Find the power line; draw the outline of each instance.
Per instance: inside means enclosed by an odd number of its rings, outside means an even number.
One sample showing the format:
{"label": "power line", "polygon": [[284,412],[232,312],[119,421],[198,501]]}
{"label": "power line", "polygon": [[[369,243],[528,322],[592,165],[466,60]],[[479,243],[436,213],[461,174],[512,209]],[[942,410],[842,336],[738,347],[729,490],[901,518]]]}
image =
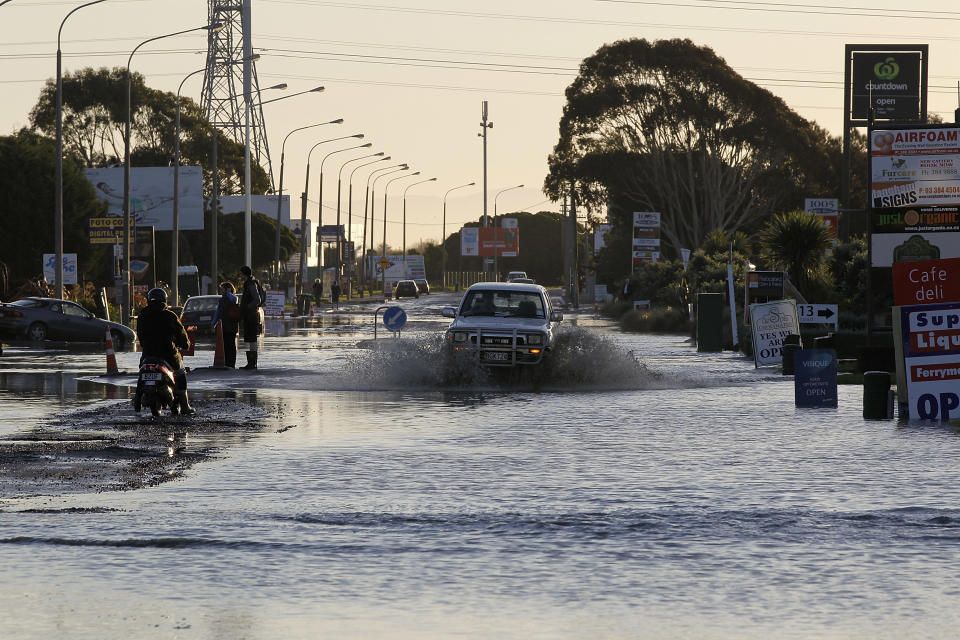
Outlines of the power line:
{"label": "power line", "polygon": [[[593,0],[597,2],[612,4],[624,4],[704,9],[703,8],[789,14],[804,14],[838,16],[895,18],[900,19],[947,20],[960,20],[960,14],[954,12],[940,11],[893,9],[800,4],[784,3],[763,3],[734,0],[696,0],[699,4],[687,2],[670,2],[651,0]],[[913,15],[919,13],[931,15]],[[736,4],[742,6],[727,6]]]}

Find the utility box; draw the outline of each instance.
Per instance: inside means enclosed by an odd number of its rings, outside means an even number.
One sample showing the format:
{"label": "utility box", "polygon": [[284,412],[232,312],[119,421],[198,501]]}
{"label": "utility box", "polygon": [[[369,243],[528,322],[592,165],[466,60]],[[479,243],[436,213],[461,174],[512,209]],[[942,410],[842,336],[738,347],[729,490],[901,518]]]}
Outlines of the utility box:
{"label": "utility box", "polygon": [[696,330],[697,350],[705,352],[722,352],[723,334],[723,295],[719,293],[699,293],[697,297]]}

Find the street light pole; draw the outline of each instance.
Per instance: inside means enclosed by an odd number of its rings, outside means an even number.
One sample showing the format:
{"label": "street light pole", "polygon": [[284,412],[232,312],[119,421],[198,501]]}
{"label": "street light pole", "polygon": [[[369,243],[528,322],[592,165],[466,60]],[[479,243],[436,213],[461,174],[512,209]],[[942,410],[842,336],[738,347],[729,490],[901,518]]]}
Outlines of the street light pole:
{"label": "street light pole", "polygon": [[[342,174],[345,167],[349,164],[356,161],[372,157],[380,157],[384,156],[384,152],[379,152],[350,159],[342,163],[338,175],[337,211],[336,224],[338,230],[340,226],[341,198],[341,192]],[[343,269],[342,250],[340,244],[340,234],[338,233],[337,253],[338,263],[338,280],[343,274]],[[348,285],[344,291],[348,300],[351,298],[351,291],[352,281],[348,280]],[[348,203],[352,212],[352,182],[350,185],[351,189],[348,193]],[[350,221],[348,216],[347,235],[348,242],[351,238]]]}
{"label": "street light pole", "polygon": [[[367,209],[368,201],[370,208],[370,252],[376,252],[374,239],[375,227],[374,221],[375,205],[375,184],[381,177],[409,169],[407,163],[399,163],[399,164],[373,171],[368,177],[367,186],[367,195],[365,199],[364,230],[364,246],[366,241]],[[374,266],[373,273],[374,278],[369,278],[369,284],[371,292],[375,278],[376,270]],[[368,275],[366,272],[366,259],[364,276]],[[364,253],[366,253],[365,245],[364,247]],[[373,176],[379,173],[376,177]]]}
{"label": "street light pole", "polygon": [[179,178],[180,156],[181,94],[184,83],[192,76],[206,71],[206,67],[192,72],[185,76],[179,85],[176,97],[175,138],[173,201],[173,211],[171,253],[171,297],[175,306],[179,306],[178,267],[179,259]]}
{"label": "street light pole", "polygon": [[[326,154],[321,160],[320,165],[320,178],[319,205],[319,216],[318,220],[322,222],[323,196],[323,166],[326,160],[333,155],[361,148],[368,148],[372,147],[372,143],[366,143],[362,144],[341,149],[335,150]],[[339,182],[338,185],[338,194],[337,221],[335,229],[338,258],[338,269],[337,278],[339,281],[340,251],[340,237],[341,235],[339,226]],[[301,257],[302,265],[304,264],[305,257]],[[359,134],[355,137],[363,138],[363,134]]]}
{"label": "street light pole", "polygon": [[[305,185],[301,200],[301,239],[300,262],[300,281],[298,294],[302,294],[302,283],[306,270],[306,255],[310,240],[305,237],[305,233],[307,216],[307,202],[309,182],[310,164],[310,158],[314,150],[319,146],[323,144],[335,141],[353,138],[363,138],[365,134],[359,133],[320,141],[314,144],[308,152],[305,175]],[[318,220],[318,245],[320,256],[317,264],[322,268],[322,241],[319,241],[319,236],[322,225],[322,192],[323,188],[322,179],[322,167],[321,170],[320,193],[321,204],[320,213],[321,217]]]}
{"label": "street light pole", "polygon": [[[285,145],[288,138],[294,133],[303,130],[319,126],[330,124],[343,124],[343,118],[339,118],[332,121],[317,123],[293,129],[284,137],[281,149],[281,161],[279,179],[279,186],[277,194],[277,206],[276,225],[274,267],[273,289],[279,289],[279,284],[280,263],[281,213],[282,206],[283,186]],[[305,233],[305,229],[302,225],[300,233]]]}
{"label": "street light pole", "polygon": [[219,30],[223,26],[219,23],[215,23],[158,36],[145,40],[136,46],[130,53],[126,67],[125,79],[126,101],[126,118],[124,132],[124,189],[123,200],[124,222],[124,242],[123,251],[124,257],[125,303],[122,315],[124,323],[129,322],[132,309],[132,279],[130,271],[130,254],[131,244],[130,229],[131,225],[130,196],[130,166],[131,120],[132,115],[131,98],[131,78],[130,67],[134,54],[143,46],[151,42],[200,30]]}
{"label": "street light pole", "polygon": [[441,238],[442,263],[441,272],[441,286],[445,286],[446,262],[447,251],[445,247],[446,235],[445,231],[446,217],[446,203],[447,197],[452,191],[475,185],[475,182],[472,182],[451,188],[444,194],[443,199],[442,235]]}
{"label": "street light pole", "polygon": [[[65,16],[61,23],[58,31],[56,61],[56,160],[55,193],[55,287],[54,292],[56,298],[63,298],[63,179],[62,92],[62,64],[61,37],[63,28],[68,18],[79,9],[104,2],[106,0],[95,0],[74,8]],[[11,0],[4,0],[0,5],[5,4]]]}
{"label": "street light pole", "polygon": [[494,202],[494,263],[495,281],[499,281],[498,258],[499,260],[499,240],[497,236],[497,231],[499,227],[499,220],[497,214],[497,199],[501,194],[511,190],[522,188],[525,185],[522,184],[504,189],[500,191],[495,195]]}
{"label": "street light pole", "polygon": [[[399,180],[420,175],[420,171],[415,172],[404,176],[398,176],[389,180],[385,183],[384,190],[383,230],[383,257],[386,258],[386,240],[387,218],[387,206],[388,200],[387,198],[389,185],[393,182]],[[382,284],[384,296],[386,298],[385,279],[385,275],[386,269],[384,268],[382,272]]]}
{"label": "street light pole", "polygon": [[407,185],[403,192],[403,212],[402,235],[402,254],[403,278],[407,279],[408,275],[406,261],[407,252],[406,247],[406,195],[410,188],[422,183],[437,181],[436,177],[430,178]]}
{"label": "street light pole", "polygon": [[[348,241],[352,241],[352,182],[354,174],[360,169],[374,164],[390,160],[392,156],[386,156],[376,160],[359,165],[351,171],[348,181]],[[365,240],[366,234],[366,204],[367,194],[365,194],[365,199],[364,222],[361,243],[361,268],[363,265]],[[357,254],[355,245],[354,244],[353,258],[350,265],[350,272],[351,276],[349,280],[351,287],[353,282],[352,278]],[[363,278],[363,269],[361,269],[361,274],[360,289],[362,298]],[[348,291],[348,300],[350,295]]]}

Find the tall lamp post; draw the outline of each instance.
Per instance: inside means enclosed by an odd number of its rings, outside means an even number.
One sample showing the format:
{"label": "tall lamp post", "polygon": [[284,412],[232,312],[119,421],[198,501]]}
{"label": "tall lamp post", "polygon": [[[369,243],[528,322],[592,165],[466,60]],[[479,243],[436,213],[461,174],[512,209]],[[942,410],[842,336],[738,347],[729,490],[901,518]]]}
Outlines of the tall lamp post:
{"label": "tall lamp post", "polygon": [[524,187],[525,185],[522,184],[507,188],[496,193],[494,200],[494,264],[495,280],[499,282],[498,258],[499,260],[499,239],[497,236],[497,230],[500,226],[497,214],[497,200],[501,194],[505,193],[505,192]]}
{"label": "tall lamp post", "polygon": [[[387,218],[388,189],[390,184],[395,181],[420,175],[420,171],[413,172],[414,173],[393,178],[387,181],[384,186],[384,198],[383,221],[383,256],[385,259],[386,253],[386,240]],[[386,297],[385,280],[385,274],[386,270],[384,267],[382,274],[382,282],[384,297]],[[405,257],[402,257],[402,259],[405,265]]]}
{"label": "tall lamp post", "polygon": [[[101,3],[106,0],[95,0],[73,8],[63,19],[58,30],[56,61],[56,160],[55,193],[55,294],[55,298],[63,298],[63,175],[62,102],[62,64],[61,37],[64,26],[68,18],[74,13],[82,8]],[[0,6],[5,4],[11,0],[4,0]]]}
{"label": "tall lamp post", "polygon": [[123,252],[124,256],[125,302],[122,316],[125,324],[129,322],[132,309],[132,279],[130,271],[130,252],[132,244],[130,234],[131,221],[130,200],[130,160],[132,103],[131,96],[131,79],[130,66],[134,55],[143,45],[162,39],[202,30],[218,30],[222,28],[221,23],[215,23],[158,36],[143,41],[132,50],[128,58],[125,75],[126,105],[126,118],[124,132],[124,187],[123,200],[124,222],[124,241]]}
{"label": "tall lamp post", "polygon": [[475,185],[475,181],[449,189],[443,196],[443,210],[442,225],[441,248],[442,255],[441,278],[441,286],[445,286],[446,260],[447,252],[445,246],[446,236],[445,229],[447,208],[446,207],[447,196],[453,191]]}
{"label": "tall lamp post", "polygon": [[[322,222],[323,208],[323,166],[326,160],[333,155],[361,148],[368,148],[372,147],[372,143],[365,143],[363,144],[335,150],[328,153],[322,158],[320,163],[319,180],[320,183],[318,203],[318,228]],[[340,245],[339,212],[339,182],[338,185],[338,209],[337,223],[335,229],[337,239],[336,244],[338,251],[338,280],[339,274],[340,258],[339,253]],[[301,256],[302,266],[304,265],[305,256]],[[320,250],[322,254],[322,243]]]}
{"label": "tall lamp post", "polygon": [[180,150],[181,106],[181,92],[184,84],[190,77],[203,72],[207,69],[203,68],[192,72],[185,76],[179,85],[176,98],[175,135],[174,145],[175,149],[174,160],[173,211],[171,251],[171,277],[170,282],[173,305],[179,305],[178,269],[179,263],[179,184]]}
{"label": "tall lamp post", "polygon": [[[364,138],[364,133],[359,133],[351,135],[344,136],[323,140],[316,143],[308,150],[305,172],[305,183],[304,190],[301,195],[301,238],[300,261],[300,276],[298,286],[298,295],[302,295],[303,280],[306,270],[306,254],[311,240],[305,237],[305,233],[307,216],[307,200],[309,183],[310,165],[310,158],[314,150],[319,146],[330,142],[354,138],[360,139]],[[322,225],[322,173],[321,175],[320,193],[321,201],[321,217],[318,221],[318,239]],[[319,244],[320,262],[317,263],[322,265],[322,243]]]}
{"label": "tall lamp post", "polygon": [[[385,156],[376,160],[358,165],[351,171],[348,181],[348,223],[347,227],[348,235],[348,241],[352,241],[352,182],[354,174],[360,169],[375,164],[391,160],[391,156]],[[350,266],[350,277],[349,281],[352,289],[354,268],[356,261],[356,248],[354,244],[353,259]],[[363,230],[361,242],[361,247],[365,246],[366,226],[366,200],[367,196],[365,193],[365,213]],[[363,280],[361,278],[361,297],[362,295]],[[364,255],[363,248],[360,254],[362,260]],[[350,294],[348,290],[348,299]]]}
{"label": "tall lamp post", "polygon": [[[343,170],[347,165],[357,161],[373,157],[384,157],[384,151],[361,156],[347,160],[341,164],[338,174],[336,226],[339,230],[341,217],[341,187]],[[337,235],[337,270],[338,279],[342,277],[343,273],[343,266],[341,240],[339,232]],[[351,298],[351,291],[352,281],[348,280],[348,286],[344,289],[348,300]],[[349,218],[348,217],[347,234],[347,240],[350,240],[351,235]],[[348,202],[352,206],[352,188],[348,196]]]}
{"label": "tall lamp post", "polygon": [[[374,216],[375,206],[375,185],[377,180],[384,176],[410,169],[406,163],[399,163],[399,164],[386,167],[374,171],[368,176],[367,185],[367,192],[365,197],[363,254],[366,255],[367,206],[369,203],[370,235],[370,251],[375,252],[374,232],[375,232]],[[369,275],[375,275],[376,271],[374,266],[373,274],[366,273],[367,261],[365,258],[364,265],[364,277],[368,282],[372,294],[372,288],[375,278],[368,278]]]}
{"label": "tall lamp post", "polygon": [[407,185],[403,192],[403,198],[402,196],[403,206],[402,239],[402,260],[403,278],[406,279],[408,275],[406,261],[407,252],[406,247],[406,198],[407,192],[413,187],[428,182],[433,182],[437,180],[436,176],[428,179],[423,180]]}
{"label": "tall lamp post", "polygon": [[[279,179],[279,187],[277,193],[277,205],[274,268],[273,288],[278,290],[279,286],[280,258],[280,238],[281,216],[283,189],[284,163],[285,147],[286,141],[293,133],[314,127],[331,124],[343,124],[343,118],[339,118],[334,120],[312,124],[293,129],[284,137],[281,149],[281,159]],[[301,225],[301,233],[305,233],[305,228]]]}

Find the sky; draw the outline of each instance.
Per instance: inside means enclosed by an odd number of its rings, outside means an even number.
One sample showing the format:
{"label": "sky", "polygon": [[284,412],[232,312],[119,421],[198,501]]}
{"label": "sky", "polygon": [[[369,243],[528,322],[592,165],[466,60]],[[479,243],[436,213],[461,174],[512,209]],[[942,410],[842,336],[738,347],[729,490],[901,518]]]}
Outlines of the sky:
{"label": "sky", "polygon": [[[627,38],[685,38],[710,47],[741,75],[781,97],[792,109],[838,136],[842,128],[844,44],[929,44],[929,110],[951,122],[958,102],[957,69],[960,12],[941,0],[855,2],[850,8],[835,0],[792,2],[717,0],[488,0],[482,3],[447,0],[252,0],[253,48],[262,56],[256,67],[261,88],[286,81],[291,97],[263,106],[266,129],[277,178],[282,139],[295,128],[342,117],[345,124],[319,127],[291,134],[285,148],[284,191],[292,194],[296,219],[309,148],[325,139],[362,132],[373,147],[334,155],[324,164],[324,224],[336,213],[337,177],[344,161],[381,150],[422,175],[396,181],[388,188],[388,245],[401,246],[403,192],[407,193],[406,247],[441,239],[444,195],[447,203],[446,234],[483,214],[483,151],[480,126],[482,101],[489,101],[487,213],[559,211],[542,192],[548,157],[556,142],[566,87],[575,79],[579,63],[604,44]],[[148,38],[203,25],[208,21],[208,2],[201,0],[110,0],[75,12],[64,25],[61,41],[64,72],[88,66],[125,66],[132,49]],[[45,81],[56,74],[57,31],[63,18],[82,0],[11,0],[0,7],[0,136],[29,125],[28,115]],[[175,92],[186,75],[205,65],[206,34],[199,32],[152,43],[139,49],[131,65],[153,88]],[[379,165],[356,169],[364,160],[345,165],[341,211],[346,211],[348,177],[353,174],[354,212],[362,211],[367,174]],[[316,222],[320,156],[352,142],[323,144],[311,157],[309,216]],[[202,73],[185,83],[183,94],[201,101]],[[325,93],[291,96],[322,84]],[[375,222],[382,225],[382,198],[378,196]],[[264,91],[263,100],[286,94]],[[433,176],[437,181],[407,186]],[[474,181],[476,186],[448,190]]]}

